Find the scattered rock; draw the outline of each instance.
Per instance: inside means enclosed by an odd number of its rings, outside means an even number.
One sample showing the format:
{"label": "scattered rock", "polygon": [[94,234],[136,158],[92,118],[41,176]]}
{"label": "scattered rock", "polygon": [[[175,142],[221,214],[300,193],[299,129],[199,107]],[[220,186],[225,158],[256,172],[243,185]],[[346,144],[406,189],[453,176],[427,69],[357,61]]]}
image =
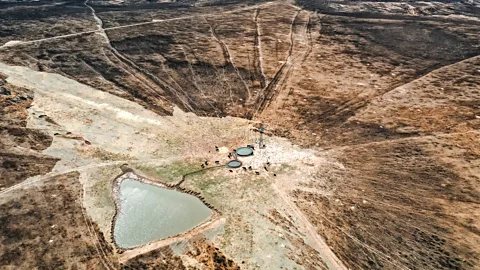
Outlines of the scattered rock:
{"label": "scattered rock", "polygon": [[5,88],[0,86],[0,95],[4,95],[9,96],[11,95],[11,92]]}

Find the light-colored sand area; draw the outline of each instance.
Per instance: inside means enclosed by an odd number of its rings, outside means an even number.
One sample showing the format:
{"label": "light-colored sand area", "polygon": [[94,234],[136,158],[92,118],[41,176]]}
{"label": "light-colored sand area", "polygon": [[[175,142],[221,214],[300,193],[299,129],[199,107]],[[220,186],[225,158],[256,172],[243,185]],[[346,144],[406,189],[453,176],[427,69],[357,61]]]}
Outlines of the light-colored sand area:
{"label": "light-colored sand area", "polygon": [[[60,75],[39,72],[23,67],[8,66],[0,63],[0,72],[8,75],[8,83],[32,89],[35,94],[33,105],[29,110],[29,127],[43,129],[54,138],[52,145],[42,153],[60,158],[51,175],[78,169],[84,189],[84,204],[88,213],[98,224],[108,241],[114,209],[111,186],[113,179],[121,173],[119,166],[125,163],[149,176],[170,183],[177,183],[184,173],[200,169],[200,162],[206,160],[218,160],[224,165],[228,160],[226,153],[216,152],[214,146],[231,149],[254,143],[258,134],[252,131],[252,123],[244,119],[230,117],[220,118],[201,117],[175,109],[173,116],[160,116],[135,103],[92,88]],[[316,233],[312,226],[291,201],[289,194],[292,190],[308,188],[309,183],[321,181],[317,174],[318,169],[324,167],[342,168],[341,164],[324,156],[320,156],[313,151],[300,149],[286,140],[274,137],[266,137],[267,148],[256,151],[254,156],[243,159],[244,166],[252,166],[251,172],[238,169],[232,173],[227,169],[212,170],[186,181],[184,187],[198,191],[213,205],[220,210],[225,218],[226,233],[218,235],[221,230],[215,229],[214,234],[203,232],[237,262],[244,261],[247,268],[278,269],[281,265],[290,269],[299,266],[301,256],[311,256],[314,252],[330,268],[342,268],[341,264]],[[271,214],[276,212],[290,220],[295,227],[287,229],[273,222]],[[8,192],[35,184],[40,186],[45,176],[38,176],[11,188]],[[41,115],[46,115],[55,122],[47,122]],[[233,196],[226,196],[231,192],[239,192]],[[133,251],[128,254],[139,254],[143,252]],[[157,242],[151,246],[158,247],[162,246]],[[268,171],[263,168],[268,161]],[[261,175],[256,175],[253,171],[258,171]]]}

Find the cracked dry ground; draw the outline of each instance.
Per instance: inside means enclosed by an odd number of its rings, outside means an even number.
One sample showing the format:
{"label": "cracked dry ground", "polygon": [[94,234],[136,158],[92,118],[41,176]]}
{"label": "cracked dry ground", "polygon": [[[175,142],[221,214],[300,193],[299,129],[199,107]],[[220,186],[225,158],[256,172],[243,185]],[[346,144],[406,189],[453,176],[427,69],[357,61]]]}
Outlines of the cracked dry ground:
{"label": "cracked dry ground", "polygon": [[[84,3],[43,1],[1,4],[0,42],[40,40],[0,48],[0,61],[7,64],[25,66],[35,70],[56,73],[137,103],[160,115],[171,115],[174,107],[202,116],[237,116],[264,122],[268,134],[286,137],[293,143],[338,160],[344,167],[321,167],[311,181],[292,188],[288,195],[340,260],[350,269],[480,269],[480,263],[480,77],[480,8],[478,2],[384,2],[346,1],[341,3],[301,0],[294,2],[206,1],[199,5],[189,1],[179,3],[87,1],[103,24],[103,36],[90,9]],[[75,173],[58,176],[30,189],[2,194],[0,265],[14,269],[52,269],[61,265],[86,269],[131,267],[153,269],[182,269],[185,260],[166,248],[136,257],[122,266],[116,261],[111,244],[83,211],[82,188]],[[32,176],[47,174],[58,160],[40,152],[50,146],[52,138],[41,130],[27,127],[27,110],[34,98],[31,90],[9,85],[2,76],[0,96],[2,104],[0,154],[0,189],[8,188]],[[210,242],[195,240],[186,255],[206,269],[233,268],[242,263],[232,261]],[[294,260],[304,268],[323,268],[316,250],[306,246]],[[53,232],[62,238],[52,244],[37,235]],[[282,225],[283,216],[270,221]]]}

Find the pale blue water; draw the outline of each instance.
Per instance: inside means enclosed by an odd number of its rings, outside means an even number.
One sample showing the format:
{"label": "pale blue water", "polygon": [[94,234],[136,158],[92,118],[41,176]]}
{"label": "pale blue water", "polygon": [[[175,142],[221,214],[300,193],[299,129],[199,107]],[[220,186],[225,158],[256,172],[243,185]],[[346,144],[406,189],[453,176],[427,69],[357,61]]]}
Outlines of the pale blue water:
{"label": "pale blue water", "polygon": [[115,223],[114,230],[114,237],[116,242],[120,247],[127,248],[132,248],[138,246],[185,232],[204,222],[213,212],[196,197],[184,193],[147,184],[131,179],[125,179],[120,186],[120,199],[121,203],[120,212]]}
{"label": "pale blue water", "polygon": [[248,156],[253,154],[253,150],[249,147],[241,147],[236,150],[236,153],[240,156]]}

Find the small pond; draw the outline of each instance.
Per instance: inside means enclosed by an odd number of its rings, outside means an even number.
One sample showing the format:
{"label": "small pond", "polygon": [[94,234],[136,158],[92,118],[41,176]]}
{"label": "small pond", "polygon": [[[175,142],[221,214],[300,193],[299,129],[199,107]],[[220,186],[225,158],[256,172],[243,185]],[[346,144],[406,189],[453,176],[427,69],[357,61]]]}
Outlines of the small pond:
{"label": "small pond", "polygon": [[201,224],[211,216],[212,212],[201,200],[194,196],[183,193],[178,191],[166,189],[131,179],[124,179],[120,185],[120,211],[115,222],[114,231],[114,237],[117,244],[123,248],[132,248],[157,240],[183,233]]}

